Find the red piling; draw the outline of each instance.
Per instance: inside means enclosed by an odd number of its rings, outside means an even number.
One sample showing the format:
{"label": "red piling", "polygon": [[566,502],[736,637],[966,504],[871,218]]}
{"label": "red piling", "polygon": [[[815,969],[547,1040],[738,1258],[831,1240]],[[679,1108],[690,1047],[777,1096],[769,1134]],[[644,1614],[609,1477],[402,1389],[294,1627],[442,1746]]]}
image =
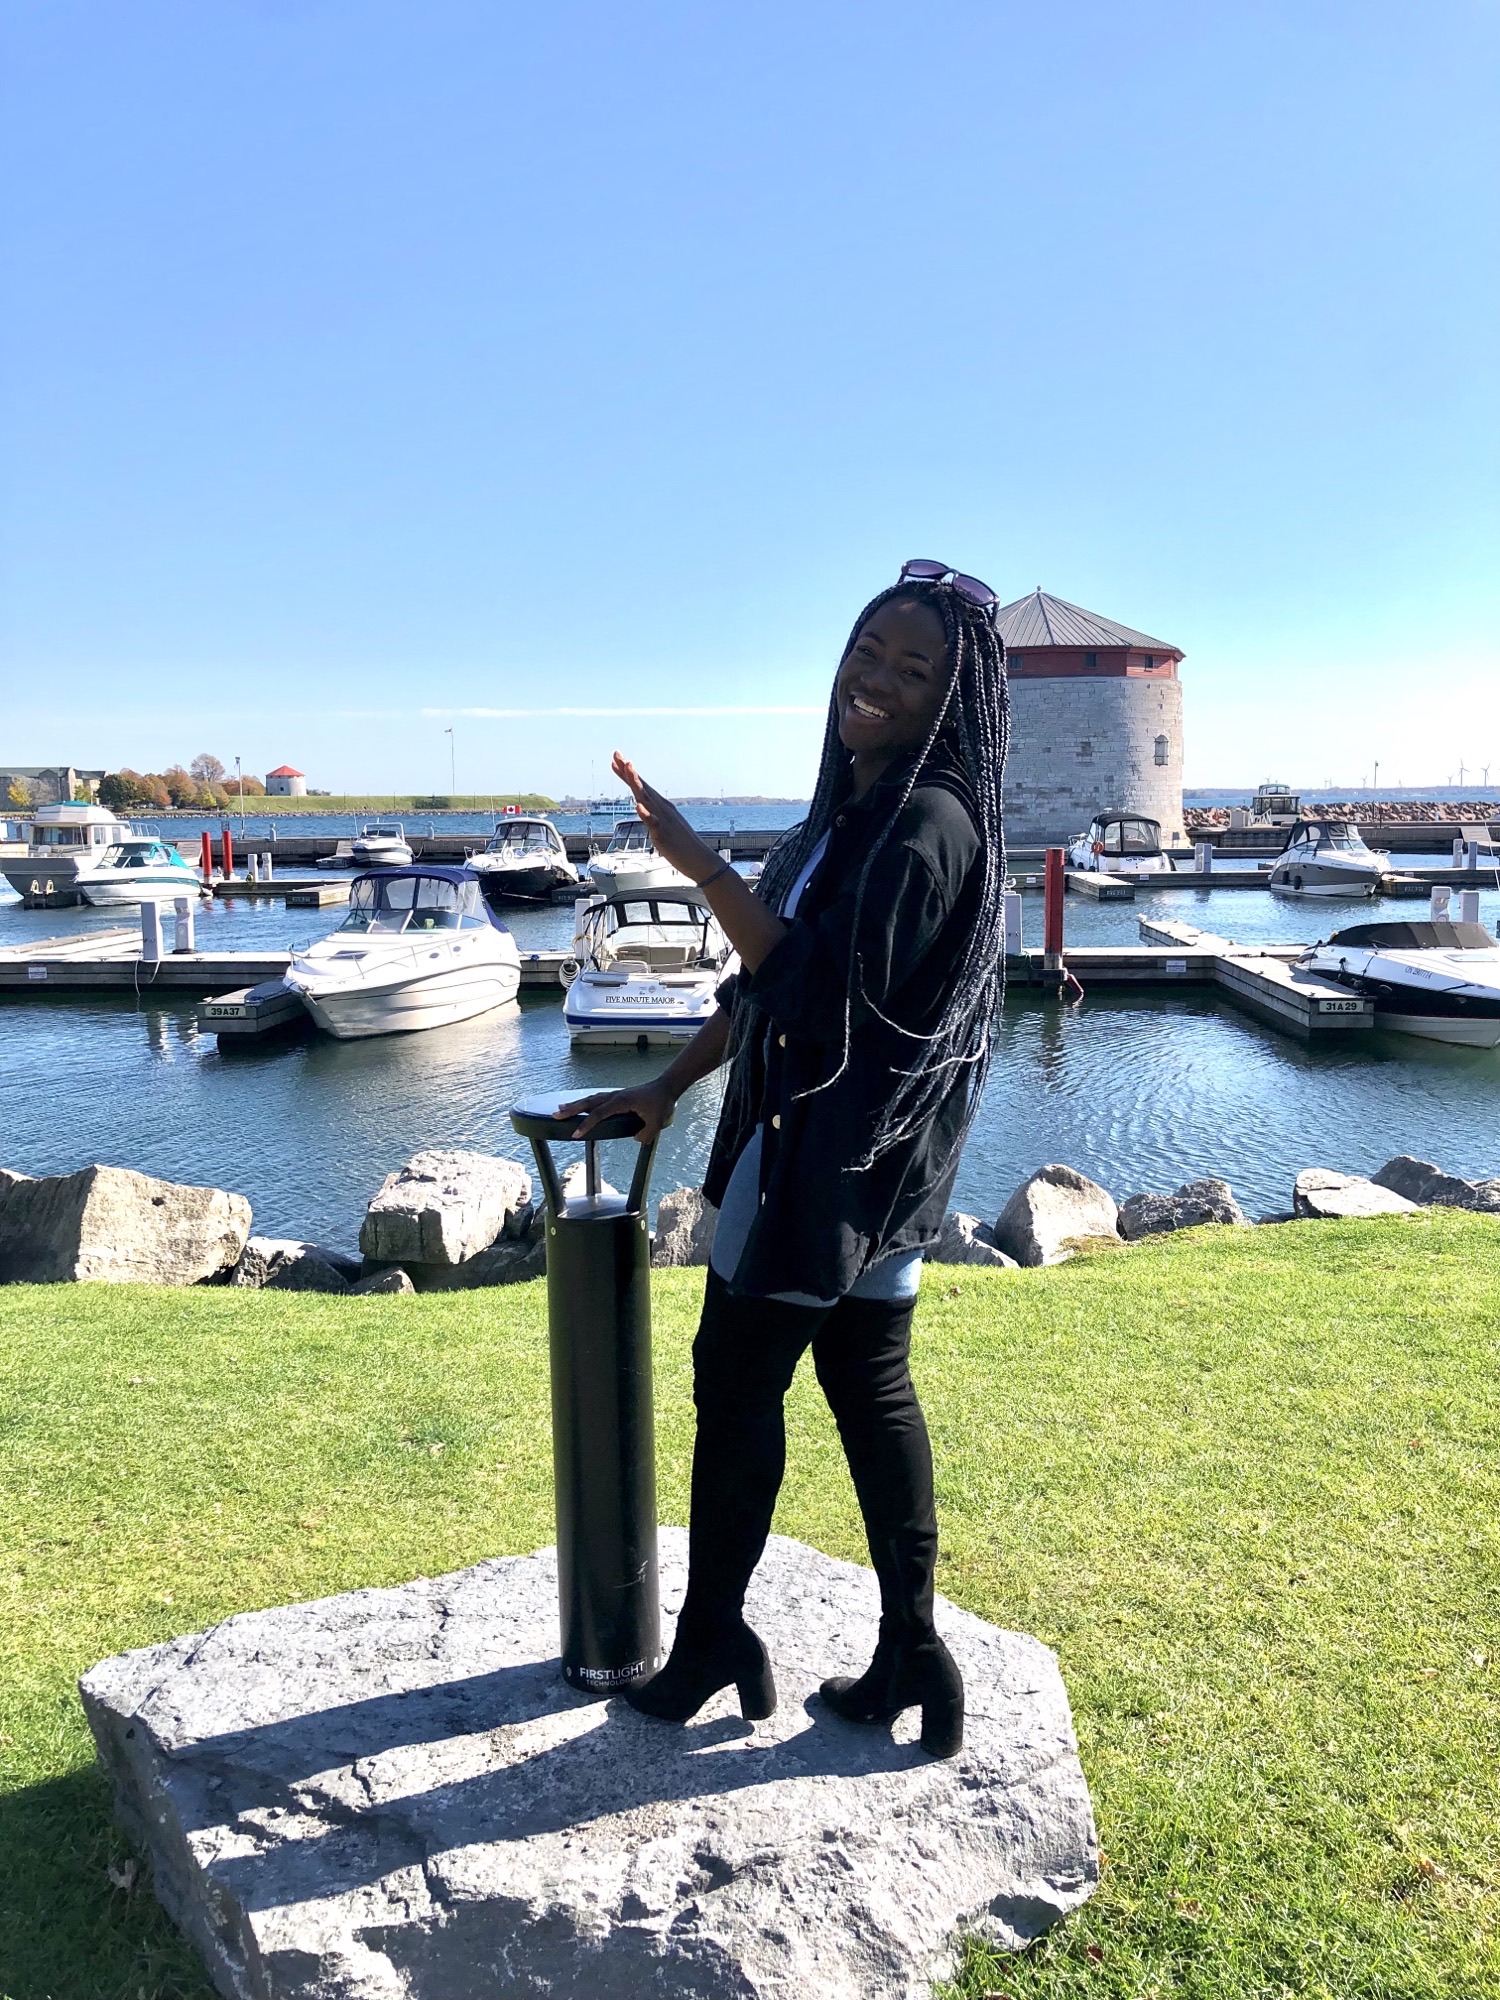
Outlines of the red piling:
{"label": "red piling", "polygon": [[222,827],[221,842],[223,873],[226,879],[232,877],[234,856],[232,832],[227,824]]}
{"label": "red piling", "polygon": [[213,850],[211,833],[205,828],[201,834],[201,871],[205,885],[211,883],[213,874]]}
{"label": "red piling", "polygon": [[1064,849],[1050,846],[1045,853],[1044,901],[1044,969],[1055,970],[1061,967],[1064,942],[1064,905],[1065,883]]}

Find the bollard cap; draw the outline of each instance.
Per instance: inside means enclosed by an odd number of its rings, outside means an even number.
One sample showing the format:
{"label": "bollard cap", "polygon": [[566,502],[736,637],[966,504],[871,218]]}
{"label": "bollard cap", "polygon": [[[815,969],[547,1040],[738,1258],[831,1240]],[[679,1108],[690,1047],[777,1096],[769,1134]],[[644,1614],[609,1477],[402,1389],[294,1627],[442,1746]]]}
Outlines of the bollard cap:
{"label": "bollard cap", "polygon": [[[560,1114],[556,1098],[537,1097],[524,1100],[512,1107],[511,1119],[514,1130],[522,1137],[553,1141],[567,1141],[572,1139],[575,1127],[583,1113]],[[640,1130],[641,1121],[636,1113],[630,1112],[605,1120],[587,1135],[589,1142],[633,1137]]]}

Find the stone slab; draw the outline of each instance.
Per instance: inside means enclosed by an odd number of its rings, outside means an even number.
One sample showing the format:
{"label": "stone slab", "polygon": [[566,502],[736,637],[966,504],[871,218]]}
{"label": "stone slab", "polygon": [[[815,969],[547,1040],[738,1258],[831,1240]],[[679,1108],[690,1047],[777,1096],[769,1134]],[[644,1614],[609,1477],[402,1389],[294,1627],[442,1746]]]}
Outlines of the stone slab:
{"label": "stone slab", "polygon": [[[1095,1831],[1058,1662],[1038,1640],[999,1629],[939,1599],[938,1621],[968,1684],[967,1744],[958,1759],[934,1762],[917,1747],[915,1711],[887,1730],[834,1718],[815,1694],[820,1677],[861,1670],[874,1643],[879,1602],[870,1572],[773,1537],[747,1606],[774,1659],[780,1702],[769,1723],[746,1725],[729,1690],[683,1729],[638,1716],[620,1699],[589,1701],[559,1678],[555,1551],[485,1562],[453,1575],[235,1617],[212,1630],[101,1662],[80,1688],[127,1830],[150,1853],[157,1893],[232,2000],[699,2000],[928,2000],[962,1926],[1018,1949],[1088,1897],[1099,1878]],[[661,1589],[668,1631],[685,1586],[686,1531],[661,1531]]]}

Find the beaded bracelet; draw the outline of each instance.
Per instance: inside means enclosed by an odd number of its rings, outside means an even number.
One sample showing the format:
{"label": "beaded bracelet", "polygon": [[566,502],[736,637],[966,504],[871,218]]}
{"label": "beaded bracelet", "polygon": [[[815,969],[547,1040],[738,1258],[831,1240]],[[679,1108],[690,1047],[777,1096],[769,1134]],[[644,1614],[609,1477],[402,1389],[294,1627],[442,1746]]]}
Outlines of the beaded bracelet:
{"label": "beaded bracelet", "polygon": [[720,866],[707,877],[695,885],[701,890],[709,886],[725,874],[732,871],[732,863],[728,861],[723,861]]}

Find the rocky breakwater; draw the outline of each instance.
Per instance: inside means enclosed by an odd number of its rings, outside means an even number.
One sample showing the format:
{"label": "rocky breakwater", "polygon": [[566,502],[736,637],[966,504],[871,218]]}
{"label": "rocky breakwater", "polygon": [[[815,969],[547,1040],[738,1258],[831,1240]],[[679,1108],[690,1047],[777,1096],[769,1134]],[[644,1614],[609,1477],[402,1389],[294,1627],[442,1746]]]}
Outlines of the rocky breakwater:
{"label": "rocky breakwater", "polygon": [[252,1208],[244,1196],[215,1189],[167,1182],[123,1168],[94,1164],[67,1175],[35,1178],[0,1169],[0,1283],[97,1281],[189,1285],[222,1278],[238,1263],[249,1236]]}

